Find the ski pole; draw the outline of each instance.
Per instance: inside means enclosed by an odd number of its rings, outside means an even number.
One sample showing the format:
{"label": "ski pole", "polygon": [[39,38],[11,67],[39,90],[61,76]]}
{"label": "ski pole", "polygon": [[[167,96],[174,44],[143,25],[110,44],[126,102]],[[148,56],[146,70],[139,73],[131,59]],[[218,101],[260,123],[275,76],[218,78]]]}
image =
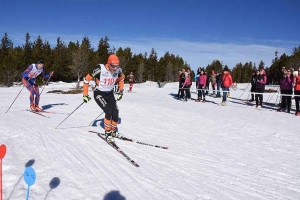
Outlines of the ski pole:
{"label": "ski pole", "polygon": [[24,88],[24,84],[22,88],[12,103],[8,109],[5,113],[7,113],[14,103]]}
{"label": "ski pole", "polygon": [[[41,95],[43,91],[45,88],[45,87],[48,83],[51,77],[51,76],[47,79],[46,83],[45,83],[43,88],[41,92],[40,91],[40,95]],[[53,72],[54,71],[50,72],[53,73]]]}
{"label": "ski pole", "polygon": [[104,113],[104,111],[96,117],[88,126],[92,126],[90,125],[99,117]]}
{"label": "ski pole", "polygon": [[58,127],[59,126],[69,117],[80,107],[86,102],[82,102],[77,108],[64,119],[59,125],[55,127],[55,131]]}

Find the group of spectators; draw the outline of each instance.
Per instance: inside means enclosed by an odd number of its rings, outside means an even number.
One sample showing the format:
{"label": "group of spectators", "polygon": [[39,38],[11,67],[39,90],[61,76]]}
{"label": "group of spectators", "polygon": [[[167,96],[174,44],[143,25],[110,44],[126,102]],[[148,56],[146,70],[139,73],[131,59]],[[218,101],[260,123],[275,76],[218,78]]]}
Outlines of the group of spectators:
{"label": "group of spectators", "polygon": [[[282,67],[282,75],[280,79],[280,82],[279,91],[281,95],[281,101],[279,104],[278,112],[285,112],[290,113],[291,109],[292,101],[293,92],[294,94],[296,109],[295,115],[300,116],[299,104],[300,100],[300,66],[297,71],[292,68],[286,69],[286,67]],[[265,90],[265,85],[267,81],[267,79],[264,68],[255,72],[253,72],[251,79],[251,92],[252,92],[251,96],[252,98],[248,101],[256,101],[256,107],[262,107],[264,88]]]}
{"label": "group of spectators", "polygon": [[[194,101],[199,102],[205,102],[206,95],[208,95],[209,88],[210,84],[213,92],[211,96],[217,98],[221,98],[221,87],[223,93],[222,97],[222,101],[218,105],[227,106],[227,98],[229,94],[229,87],[236,87],[236,82],[233,83],[232,77],[227,67],[223,68],[223,72],[217,71],[216,73],[213,69],[209,75],[203,68],[199,67],[195,78],[197,94],[198,98]],[[277,111],[282,112],[286,111],[290,114],[292,102],[293,95],[295,99],[296,110],[295,115],[300,116],[299,104],[300,102],[300,66],[297,71],[291,68],[289,70],[282,66],[282,76],[280,80],[280,84],[281,102]],[[267,77],[266,72],[263,68],[252,73],[251,80],[251,98],[248,102],[255,102],[254,108],[261,108],[263,103],[263,95],[265,91],[265,86],[267,83]],[[190,89],[192,85],[191,75],[189,70],[182,69],[179,73],[179,89],[176,97],[182,99],[186,101],[191,98],[191,94]]]}
{"label": "group of spectators", "polygon": [[[227,103],[227,97],[229,93],[229,88],[231,87],[233,80],[232,82],[232,77],[230,73],[228,68],[226,66],[223,70],[223,72],[219,72],[215,73],[213,69],[210,76],[208,73],[204,71],[204,68],[199,67],[195,78],[196,86],[198,97],[195,101],[198,102],[205,102],[205,96],[208,95],[208,92],[210,84],[211,84],[213,91],[213,92],[212,96],[216,98],[221,98],[220,88],[221,89],[222,87],[223,97],[222,102],[218,104],[226,107]],[[185,69],[182,69],[179,73],[179,88],[178,93],[176,97],[184,100],[187,101],[187,99],[191,99],[191,94],[190,89],[192,85],[192,82],[189,69],[186,73]],[[216,91],[216,87],[217,85],[217,89]]]}

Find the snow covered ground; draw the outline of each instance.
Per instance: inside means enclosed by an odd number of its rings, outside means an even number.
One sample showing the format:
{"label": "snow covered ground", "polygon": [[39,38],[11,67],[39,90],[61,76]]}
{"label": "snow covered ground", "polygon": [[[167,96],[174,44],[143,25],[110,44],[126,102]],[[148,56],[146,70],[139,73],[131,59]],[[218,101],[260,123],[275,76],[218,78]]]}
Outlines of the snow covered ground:
{"label": "snow covered ground", "polygon": [[[139,164],[139,168],[132,165],[121,155],[95,134],[88,132],[90,130],[103,132],[103,114],[94,123],[93,121],[102,111],[93,100],[81,106],[55,130],[58,125],[82,103],[82,94],[56,94],[47,92],[56,89],[69,90],[77,84],[59,83],[47,85],[41,96],[40,104],[45,110],[54,113],[46,113],[48,119],[25,110],[29,108],[29,94],[26,88],[22,91],[8,113],[5,113],[22,87],[0,88],[2,103],[0,110],[0,144],[5,144],[8,152],[2,161],[3,171],[3,200],[25,200],[27,187],[23,177],[24,168],[30,166],[36,171],[36,183],[31,186],[29,199],[36,200],[152,200],[227,200],[240,199],[244,200],[265,199],[293,200],[300,199],[300,131],[299,126],[300,118],[291,114],[269,111],[273,104],[267,104],[265,109],[258,110],[238,99],[248,99],[249,93],[242,90],[249,84],[238,84],[238,89],[232,92],[227,107],[216,105],[222,100],[208,97],[206,103],[197,103],[192,100],[186,102],[173,98],[177,93],[178,83],[169,83],[162,88],[157,88],[157,83],[149,82],[133,85],[134,93],[125,93],[118,105],[120,110],[119,131],[125,136],[145,143],[168,146],[168,150],[117,140],[115,141],[127,155]],[[277,97],[264,94],[265,101],[275,102]],[[196,94],[192,93],[192,99],[196,99]],[[195,84],[191,90],[195,93]]]}

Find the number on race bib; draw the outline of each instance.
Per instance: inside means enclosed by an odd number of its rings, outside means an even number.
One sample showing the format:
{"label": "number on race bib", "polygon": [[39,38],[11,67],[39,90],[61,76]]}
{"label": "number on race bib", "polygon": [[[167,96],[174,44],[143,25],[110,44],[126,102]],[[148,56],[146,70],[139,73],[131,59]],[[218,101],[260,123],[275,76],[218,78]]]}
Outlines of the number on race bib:
{"label": "number on race bib", "polygon": [[113,85],[114,83],[114,78],[104,78],[104,84],[107,85]]}

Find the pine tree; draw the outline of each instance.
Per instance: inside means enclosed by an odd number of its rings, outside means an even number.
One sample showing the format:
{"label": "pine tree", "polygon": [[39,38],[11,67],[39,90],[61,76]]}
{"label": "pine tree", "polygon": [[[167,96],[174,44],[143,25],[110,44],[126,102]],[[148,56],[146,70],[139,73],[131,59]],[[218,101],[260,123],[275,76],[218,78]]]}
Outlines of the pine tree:
{"label": "pine tree", "polygon": [[30,36],[28,32],[27,32],[25,36],[25,45],[23,46],[24,52],[23,62],[24,66],[28,66],[33,63],[32,54],[32,47],[33,45],[31,41],[30,40]]}
{"label": "pine tree", "polygon": [[0,58],[1,56],[0,65],[0,83],[1,81],[4,85],[9,86],[13,85],[13,81],[15,80],[18,75],[19,72],[16,69],[15,63],[13,61],[13,45],[12,41],[8,38],[8,34],[6,32],[1,40],[0,49]]}
{"label": "pine tree", "polygon": [[109,38],[107,36],[103,39],[102,37],[99,42],[97,51],[96,52],[96,59],[98,64],[106,64],[107,62],[108,57],[111,52],[109,51],[110,47],[109,42],[108,44]]}

